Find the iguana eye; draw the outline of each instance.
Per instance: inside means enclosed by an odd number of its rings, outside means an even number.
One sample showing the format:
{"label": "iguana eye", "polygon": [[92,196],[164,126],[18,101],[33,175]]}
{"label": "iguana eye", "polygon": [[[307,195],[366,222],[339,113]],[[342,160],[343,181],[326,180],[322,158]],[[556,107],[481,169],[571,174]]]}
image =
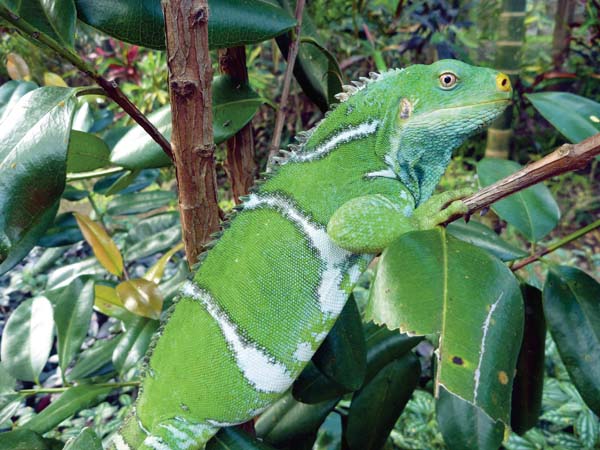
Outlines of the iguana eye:
{"label": "iguana eye", "polygon": [[450,89],[454,87],[456,85],[457,79],[456,75],[450,72],[446,72],[442,74],[439,77],[440,84],[443,89]]}

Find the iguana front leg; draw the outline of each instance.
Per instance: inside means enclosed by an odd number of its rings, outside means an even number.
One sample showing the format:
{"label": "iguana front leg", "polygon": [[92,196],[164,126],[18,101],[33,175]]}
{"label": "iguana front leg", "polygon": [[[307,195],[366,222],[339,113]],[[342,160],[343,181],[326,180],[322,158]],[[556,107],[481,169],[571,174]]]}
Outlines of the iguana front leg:
{"label": "iguana front leg", "polygon": [[414,209],[414,204],[408,195],[393,199],[389,196],[378,194],[367,195],[355,198],[342,205],[332,216],[327,227],[327,231],[332,240],[343,249],[356,253],[379,253],[400,236],[407,232],[422,229],[430,229],[444,222],[453,215],[467,212],[466,205],[460,200],[472,193],[471,189],[452,190],[432,197],[418,208]]}

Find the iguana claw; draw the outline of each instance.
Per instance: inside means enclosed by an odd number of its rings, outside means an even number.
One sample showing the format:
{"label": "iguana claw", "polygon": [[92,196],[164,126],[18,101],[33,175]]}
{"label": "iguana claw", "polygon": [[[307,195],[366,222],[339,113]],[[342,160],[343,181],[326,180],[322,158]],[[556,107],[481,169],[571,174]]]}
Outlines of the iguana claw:
{"label": "iguana claw", "polygon": [[465,215],[468,211],[468,206],[461,200],[474,192],[470,187],[457,190],[449,191],[433,196],[427,201],[416,209],[412,217],[412,220],[416,229],[423,230],[430,229],[445,222],[454,215]]}

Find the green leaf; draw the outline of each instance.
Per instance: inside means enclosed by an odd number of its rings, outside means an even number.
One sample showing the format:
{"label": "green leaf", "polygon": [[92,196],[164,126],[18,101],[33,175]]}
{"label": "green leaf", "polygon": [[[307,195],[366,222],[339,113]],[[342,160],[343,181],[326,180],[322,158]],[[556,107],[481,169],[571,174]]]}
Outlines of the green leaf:
{"label": "green leaf", "polygon": [[5,394],[0,396],[0,424],[4,424],[11,420],[11,419],[20,408],[22,408],[22,404],[26,396],[20,394],[14,393],[16,394]]}
{"label": "green leaf", "polygon": [[51,450],[51,448],[42,437],[41,435],[30,430],[21,428],[8,432],[0,433],[0,449],[7,450]]}
{"label": "green leaf", "polygon": [[121,194],[127,194],[140,191],[151,185],[158,177],[160,173],[158,169],[147,169],[143,170],[135,170],[131,172],[127,172],[105,177],[94,184],[93,189],[94,192],[107,196],[113,195],[118,192]]}
{"label": "green leaf", "polygon": [[103,267],[112,274],[118,277],[122,275],[124,268],[123,260],[120,251],[114,242],[106,232],[102,225],[91,220],[89,217],[74,213],[76,219],[83,235],[93,251],[95,256]]}
{"label": "green leaf", "polygon": [[441,385],[439,393],[439,397],[436,408],[436,414],[438,423],[448,449],[453,450],[497,450],[502,442],[504,434],[505,426],[501,420],[494,420],[480,408],[450,392]]}
{"label": "green leaf", "polygon": [[[209,46],[213,49],[245,45],[265,41],[290,29],[296,24],[294,18],[280,8],[265,0],[209,0]],[[164,23],[160,0],[149,0],[142,2],[135,0],[105,0],[101,3],[94,0],[75,0],[79,19],[113,37],[134,44],[156,49],[165,49]]]}
{"label": "green leaf", "polygon": [[54,270],[49,274],[46,286],[46,290],[57,289],[67,285],[77,278],[84,275],[101,275],[105,274],[105,269],[100,266],[96,258],[88,258],[77,262],[60,267]]}
{"label": "green leaf", "polygon": [[227,427],[221,429],[207,444],[206,450],[275,450],[270,446],[258,441],[242,431],[234,427]]}
{"label": "green leaf", "polygon": [[75,218],[72,212],[66,212],[56,216],[52,225],[40,239],[37,244],[43,247],[60,247],[73,244],[83,240],[83,236]]}
{"label": "green leaf", "polygon": [[72,387],[65,391],[59,398],[55,400],[46,408],[28,422],[24,424],[22,428],[27,429],[42,434],[54,428],[64,420],[70,417],[81,410],[88,408],[98,403],[104,399],[113,388],[112,387],[89,385],[79,385],[81,386]]}
{"label": "green leaf", "polygon": [[[512,225],[526,238],[531,242],[536,242],[545,236],[556,227],[560,218],[560,210],[555,200],[547,187],[542,184],[538,184],[518,192],[492,205],[492,209],[498,216]],[[521,169],[518,163],[506,160],[488,158],[480,161],[477,165],[477,172],[481,186],[485,187]]]}
{"label": "green leaf", "polygon": [[111,215],[130,215],[143,213],[163,207],[174,201],[176,197],[174,193],[170,191],[166,191],[154,190],[120,195],[113,198],[108,203],[106,212]]}
{"label": "green leaf", "polygon": [[9,394],[14,394],[16,385],[16,378],[11,375],[6,368],[6,364],[0,361],[0,395],[3,396]]}
{"label": "green leaf", "polygon": [[63,373],[64,373],[69,364],[77,354],[87,334],[93,310],[94,294],[94,280],[78,278],[67,286],[58,290],[47,291],[46,295],[52,304],[54,312],[53,316],[57,331],[59,364]]}
{"label": "green leaf", "polygon": [[139,316],[147,317],[151,319],[159,319],[162,309],[163,299],[157,284],[151,281],[144,279],[132,279],[121,282],[116,288],[116,292],[126,309]]}
{"label": "green leaf", "polygon": [[104,167],[110,164],[110,150],[104,141],[100,138],[92,134],[74,130],[72,129],[69,144],[67,162],[67,172],[77,173],[91,171]]}
{"label": "green leaf", "polygon": [[321,424],[339,400],[340,398],[312,405],[297,402],[289,393],[274,404],[261,415],[255,424],[257,436],[269,443],[278,446],[289,443],[295,443],[300,441],[309,437],[314,440],[317,431]]}
{"label": "green leaf", "polygon": [[0,274],[4,273],[15,265],[27,254],[54,219],[60,198],[65,186],[67,149],[72,117],[76,103],[73,97],[74,90],[54,87],[43,87],[35,90],[22,97],[16,105],[11,109],[11,113],[0,123]]}
{"label": "green leaf", "polygon": [[[485,251],[448,235],[443,228],[407,233],[393,243],[383,252],[372,288],[370,302],[365,313],[375,321],[413,335],[426,335],[439,334],[437,370],[435,383],[437,393],[442,386],[452,394],[472,403],[493,419],[509,423],[512,381],[522,337],[523,309],[521,294],[514,275],[503,263]],[[414,270],[414,261],[420,261],[419,270]]]}
{"label": "green leaf", "polygon": [[87,378],[100,371],[107,366],[112,365],[112,355],[119,341],[120,335],[109,339],[97,340],[91,347],[80,354],[72,370],[67,373],[66,377],[70,382]]}
{"label": "green leaf", "polygon": [[154,235],[168,228],[170,228],[179,223],[179,215],[177,211],[170,211],[163,213],[154,215],[137,221],[128,233],[126,239],[128,244],[134,244],[141,240]]}
{"label": "green leaf", "polygon": [[536,425],[541,411],[544,374],[546,326],[542,302],[542,294],[540,290],[530,285],[521,285],[525,309],[525,316],[523,340],[519,354],[513,387],[511,411],[511,429],[521,435]]}
{"label": "green leaf", "polygon": [[503,261],[510,261],[527,256],[526,252],[501,239],[495,232],[486,226],[478,222],[473,221],[467,222],[461,221],[457,221],[447,225],[448,232],[454,236],[464,241],[488,251],[495,256]]}
{"label": "green leaf", "polygon": [[313,362],[320,371],[335,382],[350,391],[358,389],[363,384],[366,368],[366,348],[361,317],[354,298],[350,297],[332,329],[313,357]]}
{"label": "green leaf", "polygon": [[600,363],[596,357],[600,352],[600,312],[598,300],[600,296],[600,284],[581,270],[564,266],[557,266],[550,269],[543,291],[544,309],[550,331],[556,343],[558,351],[571,379],[585,402],[596,415],[600,415]]}
{"label": "green leaf", "polygon": [[137,317],[134,321],[128,323],[126,332],[122,336],[112,355],[112,359],[115,366],[121,373],[125,372],[134,366],[145,354],[154,333],[158,328],[160,322],[143,317]]}
{"label": "green leaf", "polygon": [[103,450],[102,443],[100,439],[92,429],[88,428],[85,428],[74,438],[69,439],[65,445],[63,450]]}
{"label": "green leaf", "polygon": [[572,143],[577,143],[600,132],[600,103],[596,102],[584,97],[569,93],[563,92],[541,92],[543,93],[527,94],[525,96],[545,119],[549,121],[552,125]]}
{"label": "green leaf", "polygon": [[182,232],[180,224],[177,224],[169,228],[141,240],[134,244],[125,251],[125,256],[127,260],[132,261],[136,260],[164,251],[180,242],[182,238]]}
{"label": "green leaf", "polygon": [[[241,84],[233,80],[228,75],[223,75],[214,78],[212,85],[213,115],[213,132],[215,144],[220,144],[231,137],[249,123],[264,100],[253,91],[248,84]],[[171,162],[157,143],[137,124],[118,141],[111,154],[111,163],[131,169],[137,169],[169,166]],[[172,127],[170,106],[166,105],[149,115],[148,118],[167,139],[171,138]]]}
{"label": "green leaf", "polygon": [[169,261],[175,253],[184,249],[184,245],[182,241],[180,243],[173,247],[168,251],[151,267],[147,271],[144,275],[143,278],[156,284],[160,283],[164,273],[164,271]]}
{"label": "green leaf", "polygon": [[586,448],[594,448],[598,441],[599,433],[599,422],[597,417],[589,410],[585,410],[578,416],[575,425],[576,433],[583,444]]}
{"label": "green leaf", "polygon": [[0,86],[0,123],[8,116],[11,109],[19,100],[22,97],[29,92],[38,88],[36,83],[28,81],[21,81],[11,80]]}
{"label": "green leaf", "polygon": [[22,20],[28,23],[53,39],[62,46],[73,50],[74,43],[76,14],[75,4],[73,0],[56,0],[52,1],[36,0],[3,0],[2,3]]}
{"label": "green leaf", "polygon": [[314,404],[338,398],[344,394],[352,391],[352,389],[342,386],[327,376],[316,367],[314,362],[310,361],[304,368],[293,384],[292,389],[292,394],[295,400],[308,404]]}
{"label": "green leaf", "polygon": [[0,357],[6,369],[11,375],[20,380],[37,382],[40,374],[48,358],[52,345],[53,324],[52,315],[52,306],[46,297],[36,297],[24,301],[12,312],[3,331],[0,352]]}
{"label": "green leaf", "polygon": [[133,316],[130,312],[126,310],[124,305],[115,288],[111,286],[96,284],[95,289],[94,307],[100,312],[110,317],[114,317],[121,320],[129,320],[133,318]]}
{"label": "green leaf", "polygon": [[420,375],[420,364],[418,359],[414,354],[410,353],[384,367],[376,376],[359,391],[354,394],[350,407],[345,437],[351,450],[378,450],[383,447],[392,429],[417,385]]}

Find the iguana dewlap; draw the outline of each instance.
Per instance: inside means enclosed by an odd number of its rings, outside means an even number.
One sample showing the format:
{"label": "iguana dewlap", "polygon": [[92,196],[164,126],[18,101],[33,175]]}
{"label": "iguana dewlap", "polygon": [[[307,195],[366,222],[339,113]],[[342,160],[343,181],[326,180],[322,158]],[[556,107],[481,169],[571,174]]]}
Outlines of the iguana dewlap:
{"label": "iguana dewlap", "polygon": [[492,121],[507,105],[513,92],[505,74],[453,60],[443,60],[430,65],[418,65],[373,76],[339,94],[340,104],[277,160],[280,167],[248,196],[214,247],[208,253],[192,281],[188,281],[152,346],[136,407],[112,442],[118,450],[136,448],[163,450],[202,448],[219,428],[243,422],[256,416],[286,392],[331,329],[356,281],[373,256],[401,234],[419,225],[413,217],[427,215],[427,204],[412,212],[429,198],[447,166],[453,149]]}

